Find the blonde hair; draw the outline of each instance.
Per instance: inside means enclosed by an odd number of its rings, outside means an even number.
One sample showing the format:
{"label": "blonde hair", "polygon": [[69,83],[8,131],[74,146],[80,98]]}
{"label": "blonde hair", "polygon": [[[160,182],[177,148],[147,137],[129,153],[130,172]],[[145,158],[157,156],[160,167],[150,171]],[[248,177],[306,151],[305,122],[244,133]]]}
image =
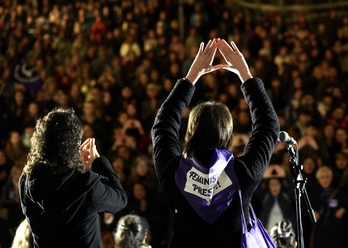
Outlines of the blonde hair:
{"label": "blonde hair", "polygon": [[327,172],[328,172],[331,178],[333,177],[333,173],[330,167],[326,166],[323,166],[319,168],[316,173],[316,178],[318,179],[322,173]]}
{"label": "blonde hair", "polygon": [[24,219],[17,228],[14,239],[13,240],[11,248],[32,248],[33,246],[33,242],[32,233],[28,223],[27,219]]}

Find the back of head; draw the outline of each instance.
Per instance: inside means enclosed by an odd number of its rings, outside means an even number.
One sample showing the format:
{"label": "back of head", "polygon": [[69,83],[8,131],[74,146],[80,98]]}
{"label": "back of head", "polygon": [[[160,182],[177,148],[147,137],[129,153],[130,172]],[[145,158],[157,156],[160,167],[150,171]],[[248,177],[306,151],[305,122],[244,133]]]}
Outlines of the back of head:
{"label": "back of head", "polygon": [[205,149],[231,149],[232,139],[233,123],[231,114],[228,108],[224,104],[217,102],[211,101],[207,101],[199,104],[191,110],[187,129],[185,139],[186,143],[184,148],[184,152],[188,153],[194,150]]}
{"label": "back of head", "polygon": [[277,248],[293,248],[296,246],[295,233],[290,220],[284,219],[271,228],[270,235],[271,236],[273,241]]}
{"label": "back of head", "polygon": [[52,171],[59,173],[82,165],[79,152],[82,136],[82,124],[72,109],[55,108],[45,116],[37,121],[35,130],[31,139],[31,146],[25,171],[27,173],[31,171],[33,167],[39,163],[46,164],[51,166]]}
{"label": "back of head", "polygon": [[149,227],[148,223],[145,218],[134,214],[129,214],[120,218],[116,228],[115,241],[115,248],[128,248],[151,247],[147,245],[150,242],[151,238]]}

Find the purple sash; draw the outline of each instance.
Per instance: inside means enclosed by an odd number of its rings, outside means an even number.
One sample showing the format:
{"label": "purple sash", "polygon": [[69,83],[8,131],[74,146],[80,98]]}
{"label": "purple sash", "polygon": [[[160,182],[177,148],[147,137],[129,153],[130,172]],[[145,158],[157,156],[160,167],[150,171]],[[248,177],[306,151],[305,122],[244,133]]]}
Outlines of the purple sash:
{"label": "purple sash", "polygon": [[238,191],[238,187],[236,175],[234,171],[234,158],[233,154],[226,150],[222,149],[215,149],[209,167],[203,166],[199,160],[193,155],[183,156],[178,170],[176,171],[175,180],[178,187],[185,198],[190,204],[199,216],[209,223],[215,222],[228,207],[233,199],[234,194]]}

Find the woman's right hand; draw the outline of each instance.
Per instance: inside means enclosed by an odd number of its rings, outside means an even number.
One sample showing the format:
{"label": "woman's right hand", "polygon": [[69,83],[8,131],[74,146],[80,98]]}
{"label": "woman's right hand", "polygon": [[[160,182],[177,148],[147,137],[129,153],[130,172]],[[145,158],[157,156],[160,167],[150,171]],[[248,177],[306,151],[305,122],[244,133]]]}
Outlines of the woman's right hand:
{"label": "woman's right hand", "polygon": [[81,154],[81,159],[85,166],[90,167],[93,161],[100,156],[97,150],[95,143],[95,139],[93,138],[89,138],[85,140],[85,142],[80,146]]}

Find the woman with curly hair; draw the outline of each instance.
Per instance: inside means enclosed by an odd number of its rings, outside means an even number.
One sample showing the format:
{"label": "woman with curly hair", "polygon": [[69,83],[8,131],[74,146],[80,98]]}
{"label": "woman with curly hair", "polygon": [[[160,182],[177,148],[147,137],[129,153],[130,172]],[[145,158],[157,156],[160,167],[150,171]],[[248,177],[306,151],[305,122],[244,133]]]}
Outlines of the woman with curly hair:
{"label": "woman with curly hair", "polygon": [[31,147],[25,167],[19,183],[22,209],[28,221],[33,234],[34,247],[102,247],[99,223],[99,213],[106,212],[117,212],[126,206],[127,196],[109,162],[105,157],[100,156],[95,145],[94,138],[89,138],[81,146],[82,130],[82,124],[72,109],[55,108],[37,122],[31,141]]}

